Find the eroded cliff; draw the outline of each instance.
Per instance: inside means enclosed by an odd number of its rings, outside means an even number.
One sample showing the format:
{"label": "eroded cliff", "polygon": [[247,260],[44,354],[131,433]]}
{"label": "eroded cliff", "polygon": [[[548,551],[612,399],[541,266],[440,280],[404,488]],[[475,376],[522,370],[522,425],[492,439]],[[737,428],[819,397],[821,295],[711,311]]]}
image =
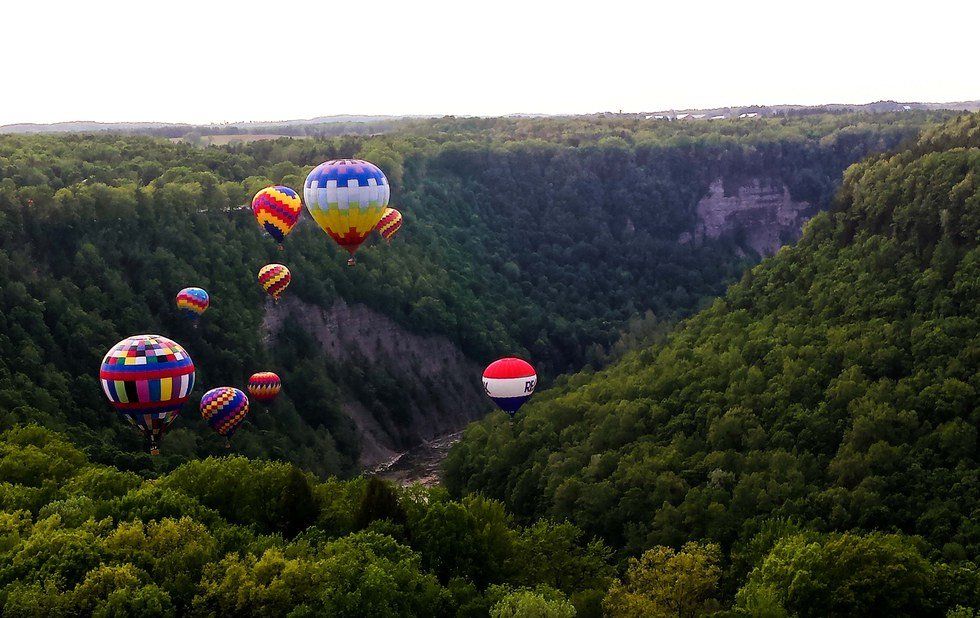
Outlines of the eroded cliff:
{"label": "eroded cliff", "polygon": [[394,413],[379,412],[374,402],[357,395],[355,385],[344,385],[346,400],[340,403],[344,413],[351,418],[361,438],[360,465],[371,468],[433,438],[462,429],[466,424],[489,411],[489,405],[482,392],[480,366],[468,358],[446,337],[414,334],[380,313],[358,304],[350,305],[340,299],[326,310],[293,297],[287,297],[277,306],[267,308],[262,325],[263,335],[271,345],[288,319],[315,338],[325,356],[325,362],[353,364],[366,374],[372,372],[394,381],[404,396],[396,403]]}
{"label": "eroded cliff", "polygon": [[755,178],[728,187],[719,177],[710,184],[707,195],[701,198],[696,207],[697,219],[693,230],[680,235],[678,242],[700,244],[706,239],[715,239],[731,235],[744,249],[751,249],[762,256],[772,255],[782,246],[798,239],[803,225],[814,213],[814,207],[807,202],[793,200],[785,184],[767,179]]}

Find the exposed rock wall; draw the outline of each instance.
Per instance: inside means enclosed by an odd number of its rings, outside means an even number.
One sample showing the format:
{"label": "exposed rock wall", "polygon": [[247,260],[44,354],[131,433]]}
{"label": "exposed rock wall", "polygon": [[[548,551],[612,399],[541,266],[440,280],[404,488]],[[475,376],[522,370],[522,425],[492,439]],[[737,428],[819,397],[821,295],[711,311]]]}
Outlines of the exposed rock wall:
{"label": "exposed rock wall", "polygon": [[[466,357],[447,337],[414,334],[385,316],[359,304],[350,305],[338,299],[328,310],[306,303],[294,297],[285,297],[279,306],[267,311],[262,324],[263,334],[270,342],[275,339],[286,319],[292,321],[314,337],[327,357],[337,363],[354,362],[366,371],[384,371],[406,389],[406,397],[397,422],[389,418],[376,418],[366,403],[352,398],[341,403],[342,410],[351,418],[361,437],[360,463],[367,468],[371,468],[435,437],[461,430],[466,424],[489,411],[490,406],[483,393],[481,383],[482,367]],[[416,403],[416,398],[432,402],[424,406]],[[422,397],[409,397],[408,392],[421,393]]]}
{"label": "exposed rock wall", "polygon": [[726,193],[723,181],[719,178],[711,183],[708,194],[699,201],[696,208],[697,220],[693,231],[681,234],[677,241],[699,244],[706,239],[715,239],[725,236],[734,236],[745,246],[764,256],[772,255],[784,244],[798,239],[803,225],[813,213],[813,207],[807,202],[793,200],[785,184],[757,178],[743,183]]}

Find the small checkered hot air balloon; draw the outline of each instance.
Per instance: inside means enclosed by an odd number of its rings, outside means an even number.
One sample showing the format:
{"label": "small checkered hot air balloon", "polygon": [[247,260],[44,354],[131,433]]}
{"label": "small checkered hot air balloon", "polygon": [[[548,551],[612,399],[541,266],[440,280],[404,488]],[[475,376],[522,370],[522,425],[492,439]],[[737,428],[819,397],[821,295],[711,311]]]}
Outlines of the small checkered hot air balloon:
{"label": "small checkered hot air balloon", "polygon": [[258,281],[265,291],[278,303],[279,297],[290,283],[291,277],[290,272],[287,267],[281,264],[272,263],[262,267],[258,274]]}
{"label": "small checkered hot air balloon", "polygon": [[259,224],[279,245],[279,249],[282,250],[285,238],[298,221],[302,207],[301,201],[297,193],[293,189],[283,186],[272,186],[260,190],[254,197],[251,204],[254,215]]}
{"label": "small checkered hot air balloon", "polygon": [[179,311],[182,315],[192,320],[196,325],[198,318],[209,308],[209,295],[204,289],[196,287],[189,287],[181,290],[176,297],[176,304]]}
{"label": "small checkered hot air balloon", "polygon": [[493,362],[485,370],[483,376],[483,383],[486,394],[491,398],[498,407],[508,413],[512,418],[517,411],[530,397],[533,393],[537,382],[536,372],[530,364],[520,358],[506,357]]}
{"label": "small checkered hot air balloon", "polygon": [[380,235],[390,244],[391,239],[395,236],[400,229],[402,224],[402,215],[398,210],[391,208],[386,208],[383,215],[376,228]]}
{"label": "small checkered hot air balloon", "polygon": [[272,372],[257,372],[250,377],[247,384],[247,390],[252,399],[265,403],[270,403],[277,397],[281,390],[281,381],[278,375]]}
{"label": "small checkered hot air balloon", "polygon": [[200,410],[203,418],[211,429],[226,439],[226,448],[230,448],[230,439],[249,412],[249,401],[247,397],[241,390],[231,387],[219,387],[210,390],[203,396],[200,402]]}
{"label": "small checkered hot air balloon", "polygon": [[382,216],[390,198],[390,189],[386,176],[378,167],[367,161],[356,159],[340,159],[325,162],[313,169],[304,183],[304,202],[314,220],[335,242],[350,253],[349,265],[356,264],[354,254],[370,233],[374,230]]}
{"label": "small checkered hot air balloon", "polygon": [[183,347],[170,339],[157,335],[148,334],[130,337],[119,342],[111,348],[103,358],[99,374],[101,385],[106,396],[119,415],[124,418],[143,433],[147,440],[150,454],[159,454],[159,444],[163,435],[177,417],[193,388],[195,379],[195,367],[192,360]]}

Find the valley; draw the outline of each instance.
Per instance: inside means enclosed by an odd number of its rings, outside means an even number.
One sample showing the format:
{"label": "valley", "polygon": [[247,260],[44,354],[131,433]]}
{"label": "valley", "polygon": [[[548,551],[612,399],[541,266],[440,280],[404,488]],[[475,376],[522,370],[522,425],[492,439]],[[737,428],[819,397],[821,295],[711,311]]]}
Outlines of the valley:
{"label": "valley", "polygon": [[[909,110],[896,113],[840,113],[730,121],[657,122],[635,117],[393,119],[383,134],[267,139],[200,147],[145,135],[0,135],[0,602],[4,615],[492,615],[533,605],[544,616],[965,615],[980,604],[980,537],[972,520],[977,507],[978,281],[978,115]],[[304,213],[280,251],[242,204],[268,185],[300,187],[315,161],[360,156],[384,168],[404,226],[390,244],[374,237],[359,250],[356,267]],[[143,331],[171,337],[194,359],[196,385],[156,456],[107,405],[97,369],[108,346]],[[197,408],[205,390],[244,384],[258,371],[275,371],[283,387],[275,401],[253,404],[228,446],[202,422]],[[479,382],[486,363],[505,354],[529,358],[538,372],[537,392],[512,420],[492,407]],[[189,285],[207,289],[208,309],[192,321],[175,309],[174,294]],[[288,265],[291,281],[276,304],[255,275],[268,263]]]}

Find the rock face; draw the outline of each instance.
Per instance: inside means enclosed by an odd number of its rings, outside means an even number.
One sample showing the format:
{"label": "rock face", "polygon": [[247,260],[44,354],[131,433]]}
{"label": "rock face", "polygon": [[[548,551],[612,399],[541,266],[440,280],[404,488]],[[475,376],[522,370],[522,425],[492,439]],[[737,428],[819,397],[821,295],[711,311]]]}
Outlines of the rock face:
{"label": "rock face", "polygon": [[798,239],[803,225],[814,212],[809,202],[793,201],[785,184],[757,178],[743,183],[726,193],[723,181],[719,178],[711,183],[708,194],[700,200],[696,207],[697,221],[693,230],[679,235],[678,242],[700,244],[706,239],[715,239],[725,236],[733,236],[746,248],[750,248],[762,256],[772,255],[783,245]]}
{"label": "rock face", "polygon": [[[366,371],[383,371],[405,389],[406,396],[399,411],[400,419],[376,418],[367,404],[352,397],[340,405],[352,420],[361,438],[360,464],[366,468],[372,468],[436,437],[459,431],[468,423],[489,411],[490,406],[484,396],[481,384],[482,367],[470,360],[447,338],[412,333],[388,318],[362,305],[350,305],[338,299],[328,310],[306,303],[294,297],[287,297],[273,310],[267,310],[262,326],[264,335],[270,343],[278,334],[285,320],[289,320],[313,336],[329,359],[339,363],[355,363]],[[416,403],[412,393],[420,394],[431,404],[423,406]]]}

